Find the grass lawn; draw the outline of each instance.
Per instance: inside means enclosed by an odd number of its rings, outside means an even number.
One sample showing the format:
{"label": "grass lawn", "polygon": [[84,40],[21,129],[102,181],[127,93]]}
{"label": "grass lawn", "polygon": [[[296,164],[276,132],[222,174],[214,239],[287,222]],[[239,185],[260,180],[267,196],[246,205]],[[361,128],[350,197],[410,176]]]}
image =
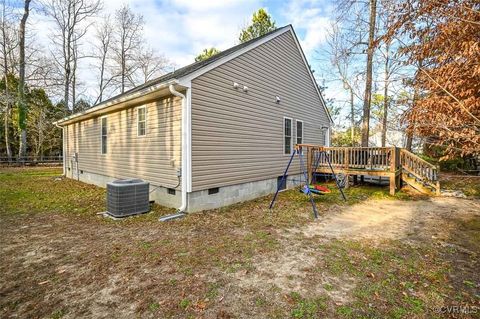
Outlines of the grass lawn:
{"label": "grass lawn", "polygon": [[105,210],[105,190],[73,180],[60,178],[61,170],[57,168],[0,168],[0,318],[304,318],[442,318],[454,316],[438,312],[453,306],[466,306],[470,314],[453,314],[459,318],[480,318],[480,199],[466,199],[421,197],[405,192],[390,197],[387,188],[362,186],[346,189],[347,203],[340,201],[338,192],[315,198],[322,217],[314,222],[308,197],[295,190],[281,193],[273,211],[268,210],[270,196],[220,209],[189,215],[185,218],[165,223],[157,222],[158,217],[176,211],[155,205],[151,213],[116,221],[101,217],[97,213]]}

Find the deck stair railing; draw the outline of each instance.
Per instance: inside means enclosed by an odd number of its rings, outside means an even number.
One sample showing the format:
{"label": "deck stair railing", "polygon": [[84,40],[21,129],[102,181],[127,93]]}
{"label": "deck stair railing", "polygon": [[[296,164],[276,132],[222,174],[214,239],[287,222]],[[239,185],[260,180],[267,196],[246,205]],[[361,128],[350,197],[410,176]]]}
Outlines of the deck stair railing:
{"label": "deck stair railing", "polygon": [[435,193],[440,194],[440,186],[438,178],[438,167],[424,160],[418,156],[404,149],[401,149],[400,154],[400,161],[402,168],[402,175],[404,175],[404,179],[411,178],[415,179],[416,182],[421,184],[425,187],[432,189]]}

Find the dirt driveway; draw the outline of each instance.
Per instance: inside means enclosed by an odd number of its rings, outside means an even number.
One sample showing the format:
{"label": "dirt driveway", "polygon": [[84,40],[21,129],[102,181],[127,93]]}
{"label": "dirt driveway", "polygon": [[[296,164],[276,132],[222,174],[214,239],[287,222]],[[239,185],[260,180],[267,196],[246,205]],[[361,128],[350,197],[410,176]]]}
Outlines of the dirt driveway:
{"label": "dirt driveway", "polygon": [[[353,204],[319,203],[323,216],[314,222],[306,199],[296,192],[282,194],[275,210],[271,212],[266,209],[269,199],[265,198],[224,209],[192,215],[184,219],[168,223],[158,223],[156,218],[165,211],[158,208],[150,215],[118,222],[107,220],[95,214],[103,208],[103,190],[72,181],[59,181],[47,174],[43,176],[29,176],[15,181],[16,189],[10,187],[7,179],[0,190],[0,199],[4,200],[0,210],[0,318],[228,318],[344,318],[372,317],[383,318],[443,318],[442,307],[456,305],[477,309],[480,299],[479,249],[480,245],[480,201],[476,199],[434,198],[417,200],[379,199],[366,199]],[[13,199],[22,189],[34,196],[24,208]],[[64,202],[52,198],[58,192],[71,199]],[[479,317],[475,312],[459,316],[464,318]]]}

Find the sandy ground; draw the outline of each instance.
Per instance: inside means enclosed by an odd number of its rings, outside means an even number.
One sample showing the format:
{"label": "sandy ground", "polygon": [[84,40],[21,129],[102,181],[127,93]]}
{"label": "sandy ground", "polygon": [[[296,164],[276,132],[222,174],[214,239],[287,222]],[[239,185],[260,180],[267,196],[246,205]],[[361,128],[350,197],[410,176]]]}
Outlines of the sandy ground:
{"label": "sandy ground", "polygon": [[[308,277],[309,273],[322,257],[322,249],[306,246],[302,240],[310,237],[314,242],[328,242],[333,239],[344,240],[365,240],[374,245],[389,240],[398,240],[412,243],[434,241],[439,245],[448,246],[457,246],[449,242],[451,231],[455,226],[450,219],[463,219],[480,218],[480,200],[471,200],[447,197],[436,197],[426,200],[404,201],[382,200],[372,200],[348,207],[335,207],[315,221],[299,228],[294,228],[281,233],[283,248],[276,254],[268,258],[262,257],[257,259],[254,264],[255,272],[235,274],[235,278],[243,287],[256,287],[260,285],[267,287],[274,285],[281,288],[283,292],[296,291],[311,293],[312,290],[327,295],[338,305],[344,304],[350,301],[350,291],[354,288],[356,283],[354,278],[323,275],[312,285]],[[323,289],[327,285],[333,286],[337,289],[327,290]],[[468,252],[476,255],[480,252]]]}
{"label": "sandy ground", "polygon": [[343,208],[337,211],[333,209],[317,222],[310,224],[299,230],[306,236],[321,236],[331,238],[366,239],[378,240],[389,239],[403,239],[412,240],[416,238],[441,237],[448,233],[448,219],[454,217],[459,218],[463,217],[480,216],[480,202],[476,200],[470,200],[447,197],[434,197],[427,200],[403,201],[381,200],[367,201],[347,208]]}

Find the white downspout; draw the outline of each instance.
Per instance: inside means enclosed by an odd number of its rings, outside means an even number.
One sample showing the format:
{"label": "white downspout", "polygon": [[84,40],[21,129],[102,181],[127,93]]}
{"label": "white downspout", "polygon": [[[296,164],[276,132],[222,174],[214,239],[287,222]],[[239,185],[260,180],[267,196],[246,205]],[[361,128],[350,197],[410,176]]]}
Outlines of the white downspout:
{"label": "white downspout", "polygon": [[332,146],[331,145],[331,126],[329,125],[326,131],[326,138],[325,145],[328,147]]}
{"label": "white downspout", "polygon": [[180,208],[178,208],[178,212],[182,213],[186,211],[187,205],[187,177],[188,172],[187,168],[188,158],[187,150],[188,138],[189,135],[187,125],[188,121],[187,116],[187,101],[186,96],[175,90],[174,84],[170,84],[169,87],[170,92],[175,96],[182,98],[182,109],[181,114],[182,120],[181,129],[182,141],[181,150],[182,154],[181,175],[181,185],[182,199],[182,203]]}
{"label": "white downspout", "polygon": [[67,177],[66,176],[66,155],[65,138],[65,127],[63,127],[59,125],[55,121],[54,125],[62,130],[62,152],[63,176]]}

